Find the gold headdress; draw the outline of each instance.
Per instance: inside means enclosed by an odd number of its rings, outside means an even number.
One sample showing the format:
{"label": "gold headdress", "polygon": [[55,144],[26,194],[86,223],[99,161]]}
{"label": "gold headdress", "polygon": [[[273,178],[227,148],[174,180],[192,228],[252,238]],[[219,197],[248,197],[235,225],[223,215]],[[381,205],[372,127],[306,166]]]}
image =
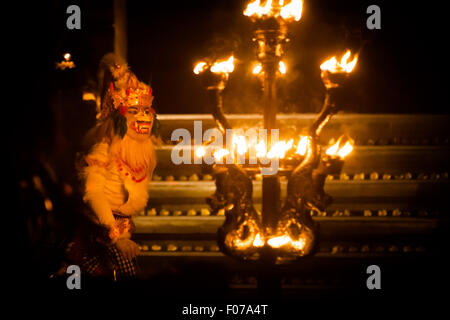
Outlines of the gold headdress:
{"label": "gold headdress", "polygon": [[[122,114],[126,114],[128,107],[132,105],[148,106],[151,107],[153,99],[152,88],[148,85],[139,81],[135,75],[130,71],[126,63],[114,54],[106,54],[101,61],[99,77],[101,88],[101,99],[97,106],[97,119],[104,119],[110,116],[113,110],[118,110]],[[151,113],[156,113],[152,108]]]}

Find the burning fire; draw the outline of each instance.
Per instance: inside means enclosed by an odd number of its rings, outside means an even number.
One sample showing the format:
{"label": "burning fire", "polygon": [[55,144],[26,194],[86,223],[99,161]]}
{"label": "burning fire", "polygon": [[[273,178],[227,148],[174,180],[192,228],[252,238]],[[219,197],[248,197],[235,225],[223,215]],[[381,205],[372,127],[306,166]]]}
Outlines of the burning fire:
{"label": "burning fire", "polygon": [[232,55],[230,58],[224,61],[215,62],[211,68],[211,72],[216,73],[228,73],[226,74],[233,72],[234,68],[234,58]]}
{"label": "burning fire", "polygon": [[260,4],[260,0],[256,0],[253,2],[248,4],[247,8],[246,9],[243,14],[247,16],[258,15],[256,16],[268,15],[271,13],[272,9],[272,0],[267,0],[265,6],[261,6]]}
{"label": "burning fire", "polygon": [[253,246],[256,247],[262,247],[264,244],[264,242],[261,238],[260,234],[258,233],[255,237],[255,238],[253,242]]}
{"label": "burning fire", "polygon": [[194,71],[192,71],[196,74],[198,74],[202,72],[208,68],[207,63],[205,62],[201,62],[199,63],[194,67]]}
{"label": "burning fire", "polygon": [[214,73],[223,73],[228,74],[234,71],[234,56],[232,55],[226,60],[213,62],[215,63],[211,67],[208,63],[203,61],[196,64],[193,71],[195,74],[199,74],[204,71],[210,68],[210,71]]}
{"label": "burning fire", "polygon": [[286,74],[287,69],[285,63],[282,61],[280,61],[279,64],[279,72],[282,74]]}
{"label": "burning fire", "polygon": [[261,0],[256,0],[248,4],[243,13],[246,16],[255,16],[260,17],[264,16],[273,17],[280,17],[287,20],[292,19],[299,21],[301,17],[303,4],[302,0],[291,0],[288,4],[284,4],[284,0],[275,1],[271,0],[266,0],[265,4],[261,5]]}
{"label": "burning fire", "polygon": [[248,148],[246,140],[244,136],[234,135],[233,134],[232,141],[233,146],[236,146],[237,152],[239,155],[243,155],[247,152]]}
{"label": "burning fire", "polygon": [[[298,155],[303,156],[306,154],[309,144],[310,137],[306,136],[301,136],[299,141],[295,146],[294,139],[286,140],[281,140],[273,144],[268,151],[265,141],[261,140],[257,143],[252,141],[248,141],[246,137],[242,135],[237,135],[233,134],[232,139],[232,145],[230,150],[224,148],[218,149],[212,153],[215,159],[219,160],[230,154],[234,158],[235,151],[239,155],[245,155],[248,151],[250,156],[255,156],[260,159],[265,158],[273,159],[275,158],[282,159],[288,156]],[[206,148],[204,146],[200,146],[195,149],[195,156],[200,158],[205,156],[207,152]],[[349,148],[345,146],[339,151],[339,155],[343,154]]]}
{"label": "burning fire", "polygon": [[337,61],[336,57],[333,57],[330,59],[321,64],[320,68],[324,71],[328,71],[332,73],[341,73],[345,72],[349,73],[353,70],[356,65],[358,59],[357,55],[354,57],[352,61],[348,62],[347,61],[349,58],[351,54],[350,50],[347,50],[347,51],[342,58],[340,62]]}
{"label": "burning fire", "polygon": [[[278,71],[282,74],[286,74],[287,70],[286,64],[282,61],[280,61],[278,67]],[[263,73],[262,66],[261,64],[258,64],[253,67],[252,73],[256,75]]]}
{"label": "burning fire", "polygon": [[253,68],[252,73],[256,75],[261,73],[262,71],[262,65],[260,64],[258,64]]}
{"label": "burning fire", "polygon": [[257,152],[256,155],[257,157],[261,158],[265,156],[267,152],[267,149],[265,143],[262,141],[260,141],[256,146],[255,148]]}
{"label": "burning fire", "polygon": [[[306,242],[304,238],[302,237],[298,240],[293,240],[290,236],[286,235],[281,235],[283,236],[279,236],[271,238],[267,240],[267,244],[273,248],[280,248],[288,245],[292,247],[296,250],[301,250],[305,248]],[[262,247],[266,243],[259,233],[257,233],[252,243],[253,247]]]}
{"label": "burning fire", "polygon": [[338,151],[338,155],[342,158],[344,158],[349,154],[350,154],[353,149],[353,146],[348,142]]}
{"label": "burning fire", "polygon": [[[302,0],[293,0],[288,4],[286,5],[281,8],[280,13],[281,17],[285,19],[294,18],[295,21],[299,21],[301,17],[303,4]],[[280,0],[279,2],[280,6],[282,6],[284,1]]]}
{"label": "burning fire", "polygon": [[[305,156],[310,145],[311,136],[301,136],[297,144],[294,144],[294,139],[286,140],[281,140],[273,144],[269,150],[268,149],[265,142],[261,140],[257,143],[247,139],[245,136],[233,134],[232,139],[231,151],[225,148],[217,149],[213,152],[213,155],[216,160],[222,160],[223,157],[230,155],[231,159],[235,159],[235,153],[242,156],[248,153],[250,157],[256,156],[256,158],[261,159],[265,158],[272,159],[276,158],[283,159],[287,157],[300,156]],[[330,156],[339,157],[343,159],[353,151],[353,142],[351,139],[343,143],[343,137],[340,137],[336,143],[327,148],[325,153]],[[201,158],[205,156],[207,152],[206,148],[203,146],[198,146],[194,152],[196,157]]]}
{"label": "burning fire", "polygon": [[350,154],[353,149],[353,144],[349,141],[347,141],[341,148],[340,145],[341,139],[339,139],[335,144],[331,146],[326,150],[326,154],[330,156],[338,156],[342,159],[343,159],[349,154]]}
{"label": "burning fire", "polygon": [[70,59],[72,58],[71,54],[67,52],[68,53],[63,54],[63,60],[60,62],[56,62],[56,68],[59,69],[63,70],[67,69],[71,69],[75,67],[75,63]]}
{"label": "burning fire", "polygon": [[308,142],[309,138],[306,136],[302,136],[297,146],[296,153],[302,156],[306,154],[309,141]]}
{"label": "burning fire", "polygon": [[268,158],[276,158],[276,157],[280,158],[284,158],[287,151],[292,148],[293,144],[293,139],[290,139],[288,142],[284,141],[280,141],[274,144],[271,148],[267,155]]}
{"label": "burning fire", "polygon": [[214,158],[218,159],[222,159],[222,158],[230,153],[227,149],[220,149],[216,151],[213,154]]}
{"label": "burning fire", "polygon": [[299,240],[294,240],[290,237],[287,235],[283,235],[281,236],[275,237],[268,240],[267,243],[273,248],[279,248],[283,246],[289,245],[296,249],[297,250],[302,250],[305,246],[306,243],[304,238],[300,238]]}
{"label": "burning fire", "polygon": [[200,158],[204,157],[206,153],[206,149],[202,146],[198,147],[195,151],[195,155],[199,158]]}

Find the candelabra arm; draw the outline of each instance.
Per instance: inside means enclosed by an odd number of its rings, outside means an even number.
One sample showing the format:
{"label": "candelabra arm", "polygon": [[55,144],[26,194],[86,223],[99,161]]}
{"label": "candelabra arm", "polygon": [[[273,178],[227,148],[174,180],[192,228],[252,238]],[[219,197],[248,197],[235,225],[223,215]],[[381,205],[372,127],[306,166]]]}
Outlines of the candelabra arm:
{"label": "candelabra arm", "polygon": [[[206,198],[206,201],[210,206],[214,214],[219,214],[222,210],[225,215],[225,220],[222,226],[218,230],[218,244],[221,251],[230,256],[242,259],[252,259],[257,250],[253,245],[256,235],[261,233],[261,219],[254,207],[252,198],[253,192],[252,180],[239,164],[227,164],[225,165],[215,164],[211,166],[204,165],[203,170],[212,173],[215,177],[216,190],[214,194]],[[202,78],[207,85],[210,110],[218,128],[222,134],[226,135],[226,129],[233,129],[223,112],[223,90],[225,87],[226,77],[218,78],[220,77],[211,73],[205,73]]]}
{"label": "candelabra arm", "polygon": [[225,134],[227,129],[232,129],[232,128],[227,119],[224,113],[223,108],[223,89],[215,87],[217,88],[212,88],[208,90],[208,94],[210,103],[211,113],[213,116],[217,126],[221,133]]}
{"label": "candelabra arm", "polygon": [[331,100],[330,93],[327,89],[327,91],[323,106],[321,111],[313,123],[310,128],[310,135],[315,139],[317,139],[322,131],[322,130],[332,117],[335,114],[339,111],[335,104],[331,103]]}

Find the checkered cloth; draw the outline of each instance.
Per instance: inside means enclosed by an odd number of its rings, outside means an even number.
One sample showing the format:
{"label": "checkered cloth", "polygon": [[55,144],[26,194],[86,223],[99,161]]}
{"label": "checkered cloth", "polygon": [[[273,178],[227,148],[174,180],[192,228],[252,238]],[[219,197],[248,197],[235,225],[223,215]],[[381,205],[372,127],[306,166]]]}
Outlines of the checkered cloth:
{"label": "checkered cloth", "polygon": [[94,256],[90,257],[86,256],[83,256],[80,266],[82,272],[87,274],[91,276],[105,276],[112,275],[116,281],[118,278],[131,277],[136,276],[136,267],[134,262],[130,260],[125,258],[119,251],[115,245],[112,245],[107,248],[108,261],[104,261],[98,256]]}
{"label": "checkered cloth", "polygon": [[130,260],[125,258],[119,251],[116,246],[110,246],[108,249],[108,253],[110,256],[114,264],[114,269],[116,272],[118,277],[131,276],[135,276],[136,274],[136,267],[134,262]]}
{"label": "checkered cloth", "polygon": [[[109,245],[93,245],[98,249],[92,250],[87,250],[92,248],[93,243],[85,243],[78,238],[71,242],[66,249],[67,256],[71,263],[80,266],[82,273],[96,277],[107,277],[116,280],[120,278],[127,278],[136,276],[136,267],[135,260],[133,261],[127,259],[121,254],[116,245],[113,244]],[[129,216],[122,216],[115,213],[113,214],[117,222],[121,232],[126,232],[133,231],[134,225]]]}

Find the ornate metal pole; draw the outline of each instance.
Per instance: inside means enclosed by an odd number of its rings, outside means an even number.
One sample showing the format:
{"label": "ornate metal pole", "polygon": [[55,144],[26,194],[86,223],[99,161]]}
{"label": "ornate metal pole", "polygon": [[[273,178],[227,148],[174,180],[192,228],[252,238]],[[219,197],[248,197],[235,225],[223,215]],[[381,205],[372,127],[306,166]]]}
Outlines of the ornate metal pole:
{"label": "ornate metal pole", "polygon": [[[216,192],[206,200],[214,212],[225,211],[226,218],[224,223],[218,231],[218,243],[223,253],[244,260],[259,260],[259,269],[258,285],[263,293],[278,292],[280,288],[280,279],[276,262],[294,259],[311,254],[316,243],[317,227],[310,214],[310,210],[323,211],[332,200],[324,191],[326,175],[339,173],[342,167],[343,159],[352,149],[352,144],[348,141],[343,145],[343,137],[339,138],[338,142],[326,150],[326,154],[322,157],[318,139],[323,128],[342,105],[342,90],[357,60],[357,56],[350,62],[346,62],[352,52],[348,51],[339,62],[334,57],[321,65],[323,82],[327,90],[323,108],[307,134],[300,139],[296,152],[298,164],[288,179],[287,200],[280,211],[280,189],[279,174],[263,175],[262,215],[258,214],[254,207],[252,197],[253,191],[252,182],[244,167],[236,163],[223,165],[215,164],[211,165],[216,179]],[[288,4],[280,5],[283,1],[276,2],[268,1],[262,8],[259,0],[254,0],[243,13],[251,17],[254,23],[254,40],[260,65],[257,69],[261,76],[263,91],[264,127],[271,140],[271,129],[278,129],[276,123],[277,106],[276,93],[276,81],[279,72],[284,73],[281,62],[284,52],[283,46],[287,41],[287,22],[292,19],[297,21],[301,18],[302,0],[291,0]],[[221,95],[228,77],[228,73],[233,71],[233,56],[226,61],[210,63],[204,62],[197,63],[193,73],[199,74],[208,91],[212,113],[220,130],[224,134],[226,129],[231,128],[223,113]],[[283,158],[284,154],[279,146],[285,144],[283,148],[292,149],[292,138],[289,143],[283,142],[268,141],[266,146],[270,149],[268,156]],[[216,159],[220,159],[231,150],[222,149],[213,154]]]}
{"label": "ornate metal pole", "polygon": [[209,107],[219,129],[225,135],[226,129],[231,129],[231,127],[223,113],[223,90],[225,89],[226,83],[228,79],[228,72],[212,72],[210,67],[206,70],[198,71],[202,84],[207,88]]}
{"label": "ornate metal pole", "polygon": [[[268,141],[268,147],[272,142],[270,138],[272,129],[277,129],[276,122],[277,106],[276,83],[277,73],[279,64],[284,54],[283,46],[287,38],[287,27],[285,21],[280,17],[268,16],[270,17],[254,18],[254,42],[256,42],[257,58],[262,66],[262,80],[264,116],[264,127],[267,131]],[[262,220],[263,228],[271,230],[275,227],[280,209],[280,184],[279,175],[263,175],[262,188]]]}

